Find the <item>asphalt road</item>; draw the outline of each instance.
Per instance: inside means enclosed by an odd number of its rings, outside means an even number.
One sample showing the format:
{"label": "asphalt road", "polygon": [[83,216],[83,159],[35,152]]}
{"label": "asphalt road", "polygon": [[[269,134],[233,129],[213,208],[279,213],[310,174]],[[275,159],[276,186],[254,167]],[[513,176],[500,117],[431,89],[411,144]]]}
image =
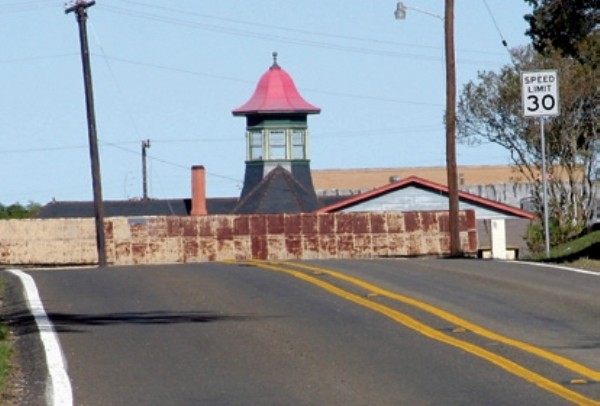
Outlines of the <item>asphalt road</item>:
{"label": "asphalt road", "polygon": [[[45,307],[56,328],[65,355],[76,405],[530,405],[556,405],[600,402],[600,284],[600,276],[508,262],[427,259],[423,260],[319,261],[290,264],[212,264],[28,271],[36,282]],[[30,321],[15,309],[13,325],[20,328],[22,338],[31,340],[35,333]],[[558,386],[554,391],[544,387],[544,379]],[[498,336],[476,335],[478,328]],[[355,279],[343,280],[329,269]],[[527,351],[526,343],[534,346],[535,352]],[[459,319],[448,320],[446,311]],[[428,312],[422,304],[436,306]],[[503,338],[517,340],[514,346]],[[462,328],[461,319],[471,323]],[[539,350],[551,359],[534,353]],[[400,298],[386,296],[389,291]]]}

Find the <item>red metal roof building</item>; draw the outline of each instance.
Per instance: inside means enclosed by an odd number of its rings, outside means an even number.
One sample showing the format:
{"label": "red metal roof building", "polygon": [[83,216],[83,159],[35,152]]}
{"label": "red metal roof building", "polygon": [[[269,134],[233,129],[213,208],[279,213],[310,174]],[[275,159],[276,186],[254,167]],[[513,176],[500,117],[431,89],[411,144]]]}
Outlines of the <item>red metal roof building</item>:
{"label": "red metal roof building", "polygon": [[[316,213],[328,213],[342,211],[383,211],[388,210],[392,207],[396,210],[404,211],[433,210],[442,210],[447,208],[448,187],[416,176],[410,177],[391,183],[382,186],[358,195],[351,196],[346,199],[318,209]],[[486,211],[478,211],[478,219],[494,217],[512,217],[533,220],[537,217],[534,213],[512,206],[462,191],[459,191],[460,204],[476,210],[480,208]],[[418,202],[413,201],[399,200],[395,202],[381,199],[392,193],[415,187],[426,193],[418,198]],[[381,201],[369,206],[364,205],[368,202],[373,202],[378,199]],[[428,195],[434,198],[422,198]]]}

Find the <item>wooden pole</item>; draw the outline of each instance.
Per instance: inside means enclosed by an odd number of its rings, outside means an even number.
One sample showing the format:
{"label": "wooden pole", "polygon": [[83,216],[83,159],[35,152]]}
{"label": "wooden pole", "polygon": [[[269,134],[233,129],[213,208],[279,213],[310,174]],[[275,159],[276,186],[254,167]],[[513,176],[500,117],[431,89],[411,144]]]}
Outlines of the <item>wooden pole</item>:
{"label": "wooden pole", "polygon": [[454,0],[445,0],[445,16],[444,21],[445,43],[446,83],[446,157],[449,204],[450,253],[451,256],[462,256],[462,251],[460,242],[459,225],[459,213],[458,180],[456,158],[456,139],[455,135],[456,129],[456,75],[454,41]]}
{"label": "wooden pole", "polygon": [[88,126],[88,133],[93,187],[97,250],[98,254],[98,263],[101,268],[107,266],[106,248],[104,226],[104,208],[102,195],[100,167],[95,116],[93,90],[86,22],[87,18],[86,9],[95,4],[95,1],[86,2],[81,0],[78,0],[73,6],[66,9],[65,13],[75,12],[79,28],[82,61],[85,90],[86,107]]}

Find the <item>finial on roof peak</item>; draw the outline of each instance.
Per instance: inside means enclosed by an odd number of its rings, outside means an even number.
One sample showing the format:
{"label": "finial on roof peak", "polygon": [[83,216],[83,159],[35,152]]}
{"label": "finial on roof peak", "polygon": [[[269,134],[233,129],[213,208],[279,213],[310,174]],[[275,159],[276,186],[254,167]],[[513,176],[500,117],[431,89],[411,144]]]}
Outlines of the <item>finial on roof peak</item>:
{"label": "finial on roof peak", "polygon": [[271,69],[276,68],[280,68],[280,67],[277,62],[278,53],[276,51],[272,53],[273,59],[273,65],[272,63]]}

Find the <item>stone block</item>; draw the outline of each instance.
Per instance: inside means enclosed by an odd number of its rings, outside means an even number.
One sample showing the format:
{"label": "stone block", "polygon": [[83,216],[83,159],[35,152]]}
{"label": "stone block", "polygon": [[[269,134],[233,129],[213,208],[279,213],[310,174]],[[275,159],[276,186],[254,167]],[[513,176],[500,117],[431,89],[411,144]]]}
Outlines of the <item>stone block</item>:
{"label": "stone block", "polygon": [[420,212],[419,214],[420,218],[421,230],[428,233],[439,229],[439,225],[437,216],[438,212]]}
{"label": "stone block", "polygon": [[303,252],[303,243],[301,235],[287,235],[285,239],[285,246],[288,258],[301,259]]}
{"label": "stone block", "polygon": [[168,236],[167,217],[151,217],[146,219],[147,223],[148,231],[148,235],[151,239],[160,238],[165,238]]}
{"label": "stone block", "polygon": [[381,233],[379,234],[372,234],[372,252],[373,256],[378,257],[384,257],[389,255],[389,248],[388,235]]}
{"label": "stone block", "polygon": [[335,232],[335,228],[336,214],[317,214],[318,228],[318,234],[324,235],[331,234]]}
{"label": "stone block", "polygon": [[365,234],[355,234],[353,241],[354,246],[353,249],[353,256],[363,258],[367,258],[372,257],[373,248],[372,241],[372,236],[369,234],[363,233]]}
{"label": "stone block", "polygon": [[233,239],[217,239],[216,255],[218,261],[230,260],[234,260],[236,256],[235,251],[235,245]]}
{"label": "stone block", "polygon": [[408,252],[405,234],[398,233],[396,234],[388,234],[388,252],[390,256],[407,256]]}
{"label": "stone block", "polygon": [[184,237],[196,237],[198,234],[198,227],[197,216],[193,216],[189,217],[182,217],[180,220],[180,225],[183,238]]}
{"label": "stone block", "polygon": [[338,235],[341,234],[349,234],[354,233],[354,223],[357,217],[356,213],[336,213],[335,218],[336,221],[335,226],[335,231]]}
{"label": "stone block", "polygon": [[346,257],[352,256],[354,249],[354,236],[351,234],[337,234],[337,251],[338,255],[342,255]]}
{"label": "stone block", "polygon": [[111,222],[113,226],[113,237],[114,241],[127,241],[131,239],[131,233],[128,222],[123,218],[111,218]]}
{"label": "stone block", "polygon": [[148,244],[146,243],[132,243],[131,246],[131,254],[132,262],[135,264],[142,264],[146,263],[146,256],[148,249]]}
{"label": "stone block", "polygon": [[182,235],[181,225],[181,221],[179,217],[170,216],[166,218],[167,237],[178,237]]}
{"label": "stone block", "polygon": [[251,235],[251,250],[253,259],[266,260],[268,255],[267,239],[266,235]]}
{"label": "stone block", "polygon": [[284,233],[287,235],[298,235],[302,234],[302,228],[303,220],[304,216],[297,214],[289,214],[284,217]]}
{"label": "stone block", "polygon": [[284,214],[268,214],[270,215],[265,215],[267,223],[267,234],[275,234],[279,235],[284,233]]}
{"label": "stone block", "polygon": [[215,227],[213,227],[214,217],[216,216],[196,216],[197,226],[197,233],[199,237],[213,237],[216,235],[215,231]]}
{"label": "stone block", "polygon": [[235,255],[234,259],[238,261],[247,260],[252,259],[252,253],[251,240],[250,236],[242,236],[234,238],[234,255]]}
{"label": "stone block", "polygon": [[419,212],[404,212],[404,230],[409,233],[412,233],[416,231],[422,230],[422,226],[421,224]]}
{"label": "stone block", "polygon": [[267,260],[282,260],[287,259],[286,245],[285,240],[285,236],[282,234],[275,235],[267,235]]}
{"label": "stone block", "polygon": [[408,235],[405,241],[407,248],[407,255],[414,256],[423,255],[424,251],[423,246],[423,238],[422,234],[417,233],[413,233]]}
{"label": "stone block", "polygon": [[389,234],[401,233],[405,232],[404,219],[404,213],[392,212],[385,213],[387,224],[387,229]]}
{"label": "stone block", "polygon": [[250,235],[250,217],[246,215],[243,215],[234,217],[233,222],[233,232],[234,236],[246,236]]}
{"label": "stone block", "polygon": [[371,212],[369,214],[369,218],[371,230],[372,234],[384,234],[388,232],[387,228],[386,213],[381,213]]}
{"label": "stone block", "polygon": [[320,257],[320,238],[318,234],[312,234],[310,235],[306,235],[302,236],[302,245],[303,259],[315,259]]}
{"label": "stone block", "polygon": [[317,234],[319,231],[319,221],[320,215],[310,214],[301,214],[302,224],[302,235],[309,236]]}
{"label": "stone block", "polygon": [[219,216],[215,218],[216,228],[216,236],[219,241],[224,240],[231,240],[234,234],[233,229],[233,218],[230,216]]}
{"label": "stone block", "polygon": [[194,237],[184,237],[182,241],[183,247],[183,255],[182,262],[186,263],[189,262],[197,262],[201,258],[199,254],[200,252],[200,248],[199,241]]}
{"label": "stone block", "polygon": [[149,235],[148,234],[148,228],[146,224],[138,223],[133,223],[129,225],[130,229],[131,238],[132,242],[139,243],[147,243]]}
{"label": "stone block", "polygon": [[355,234],[367,234],[371,233],[370,214],[368,213],[355,213],[352,224],[352,232]]}
{"label": "stone block", "polygon": [[319,257],[324,259],[333,258],[337,257],[338,251],[338,244],[336,234],[319,234]]}
{"label": "stone block", "polygon": [[251,215],[250,218],[250,231],[253,236],[263,235],[263,236],[267,234],[266,216],[261,215]]}
{"label": "stone block", "polygon": [[465,230],[469,230],[476,229],[477,225],[477,221],[475,211],[473,210],[465,210],[465,215],[464,226]]}
{"label": "stone block", "polygon": [[215,238],[209,237],[201,237],[197,240],[199,240],[199,257],[204,258],[208,261],[216,261],[217,255],[217,242]]}

